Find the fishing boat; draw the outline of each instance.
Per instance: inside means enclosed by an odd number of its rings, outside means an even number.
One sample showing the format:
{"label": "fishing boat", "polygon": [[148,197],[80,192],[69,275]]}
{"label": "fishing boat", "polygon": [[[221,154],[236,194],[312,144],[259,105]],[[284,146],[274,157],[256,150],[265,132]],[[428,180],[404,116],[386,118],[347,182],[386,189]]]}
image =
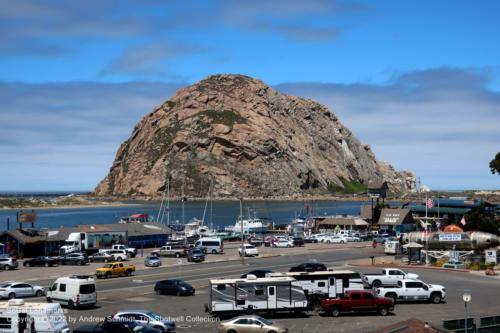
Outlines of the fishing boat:
{"label": "fishing boat", "polygon": [[121,217],[118,223],[139,223],[152,222],[152,220],[149,215],[150,214],[131,214],[133,215]]}
{"label": "fishing boat", "polygon": [[234,233],[241,233],[243,229],[243,234],[254,233],[264,233],[268,231],[272,224],[266,219],[260,218],[251,218],[247,219],[241,219],[237,220],[234,226],[228,226],[223,230]]}

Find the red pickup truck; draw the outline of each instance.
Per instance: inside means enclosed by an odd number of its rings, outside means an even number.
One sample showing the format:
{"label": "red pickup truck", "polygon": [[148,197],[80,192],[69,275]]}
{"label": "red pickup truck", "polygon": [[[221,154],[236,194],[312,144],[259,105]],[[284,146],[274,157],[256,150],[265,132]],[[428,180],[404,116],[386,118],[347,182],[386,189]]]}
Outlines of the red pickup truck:
{"label": "red pickup truck", "polygon": [[338,298],[334,298],[326,299],[321,302],[321,306],[324,311],[335,317],[339,316],[343,312],[362,312],[375,311],[379,313],[380,315],[385,316],[394,310],[394,304],[392,299],[374,295],[371,291],[352,290],[347,292]]}

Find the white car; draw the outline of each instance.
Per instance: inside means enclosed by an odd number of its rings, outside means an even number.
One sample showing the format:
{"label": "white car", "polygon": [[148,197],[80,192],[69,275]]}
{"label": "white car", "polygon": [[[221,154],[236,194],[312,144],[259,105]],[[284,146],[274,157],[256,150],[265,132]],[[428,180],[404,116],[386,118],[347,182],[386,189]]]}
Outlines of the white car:
{"label": "white car", "polygon": [[115,314],[112,318],[118,321],[132,321],[137,323],[141,325],[147,326],[158,329],[162,332],[171,332],[175,331],[176,326],[174,321],[169,318],[168,316],[164,316],[149,310],[128,310],[126,311],[121,311]]}
{"label": "white car", "polygon": [[259,254],[258,249],[254,246],[250,244],[244,244],[238,248],[238,252],[240,256],[258,256]]}
{"label": "white car", "polygon": [[6,282],[0,286],[0,298],[10,299],[24,297],[30,297],[35,296],[39,297],[44,295],[45,292],[43,287],[22,282]]}
{"label": "white car", "polygon": [[275,240],[272,245],[273,247],[282,248],[289,248],[294,247],[293,240],[279,239],[277,240]]}
{"label": "white car", "polygon": [[348,240],[346,237],[338,235],[333,235],[327,237],[324,242],[327,243],[336,243],[343,244],[348,242]]}
{"label": "white car", "polygon": [[350,234],[348,235],[342,236],[349,242],[359,242],[360,240],[360,238],[352,235]]}

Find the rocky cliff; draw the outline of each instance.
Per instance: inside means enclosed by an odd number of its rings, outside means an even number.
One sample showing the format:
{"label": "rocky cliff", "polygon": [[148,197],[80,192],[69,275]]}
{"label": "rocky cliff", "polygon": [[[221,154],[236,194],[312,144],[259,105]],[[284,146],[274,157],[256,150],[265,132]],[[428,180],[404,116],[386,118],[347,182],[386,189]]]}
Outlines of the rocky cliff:
{"label": "rocky cliff", "polygon": [[392,190],[402,192],[407,190],[416,177],[410,172],[397,172],[388,164],[377,161],[369,146],[362,144],[339,120],[329,109],[313,101],[280,93],[258,80],[240,75],[214,75],[179,91],[169,100],[146,116],[135,126],[129,139],[121,145],[109,173],[98,185],[94,191],[99,195],[132,195],[159,196],[165,188],[169,174],[172,194],[178,195],[183,188],[186,195],[205,196],[212,178],[214,196],[222,197],[284,197],[301,195],[305,191],[313,189],[322,190],[341,187],[348,181],[364,184],[371,180],[387,180]]}

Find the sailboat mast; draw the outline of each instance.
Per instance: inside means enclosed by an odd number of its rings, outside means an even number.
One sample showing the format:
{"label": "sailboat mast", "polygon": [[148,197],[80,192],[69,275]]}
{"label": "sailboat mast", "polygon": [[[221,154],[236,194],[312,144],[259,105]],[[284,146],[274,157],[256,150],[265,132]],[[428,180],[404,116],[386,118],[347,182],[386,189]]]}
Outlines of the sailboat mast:
{"label": "sailboat mast", "polygon": [[184,226],[185,222],[185,203],[184,205],[185,197],[184,188],[185,184],[185,180],[183,177],[182,188],[182,196],[181,200],[182,204],[182,215],[181,220],[182,218],[182,223]]}

